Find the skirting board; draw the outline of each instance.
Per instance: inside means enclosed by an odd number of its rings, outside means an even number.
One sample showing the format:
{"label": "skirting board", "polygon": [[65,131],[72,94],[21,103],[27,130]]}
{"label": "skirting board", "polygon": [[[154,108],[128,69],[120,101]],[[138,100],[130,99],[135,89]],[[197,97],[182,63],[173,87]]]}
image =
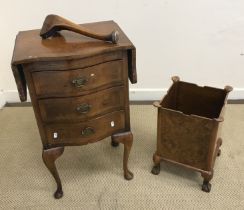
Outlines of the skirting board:
{"label": "skirting board", "polygon": [[[141,89],[130,89],[130,101],[150,101],[159,100],[166,94],[167,90],[167,88],[159,89],[148,89],[145,88]],[[17,90],[6,90],[4,91],[0,91],[0,108],[4,106],[7,103],[15,103],[20,102],[19,96]],[[228,98],[234,100],[240,100],[244,99],[244,88],[234,88],[234,89],[230,94]],[[28,102],[30,102],[30,99],[28,95],[27,103]]]}
{"label": "skirting board", "polygon": [[0,90],[0,109],[3,108],[6,103],[5,97],[2,90],[1,92]]}

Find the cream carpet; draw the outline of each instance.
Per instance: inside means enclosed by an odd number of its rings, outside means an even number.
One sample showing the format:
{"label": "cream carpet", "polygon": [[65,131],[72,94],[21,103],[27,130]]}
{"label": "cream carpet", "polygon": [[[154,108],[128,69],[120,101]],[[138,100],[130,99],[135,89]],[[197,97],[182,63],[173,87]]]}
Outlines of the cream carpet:
{"label": "cream carpet", "polygon": [[0,111],[0,209],[113,209],[189,209],[244,209],[244,105],[227,105],[225,119],[222,132],[223,142],[221,156],[216,160],[214,177],[212,181],[212,192],[206,193],[201,191],[202,178],[200,174],[171,164],[161,163],[161,175],[155,176],[150,173],[152,166],[152,156],[156,147],[156,125],[157,111],[150,105],[131,105],[131,121],[134,138],[134,144],[130,156],[129,167],[134,173],[134,178],[131,182],[123,179],[122,163],[123,147],[111,148],[109,138],[94,144],[78,147],[66,147],[64,154],[56,161],[63,185],[64,197],[58,201],[52,197],[57,185],[42,161],[41,154],[41,143],[32,108],[28,107],[6,107]]}

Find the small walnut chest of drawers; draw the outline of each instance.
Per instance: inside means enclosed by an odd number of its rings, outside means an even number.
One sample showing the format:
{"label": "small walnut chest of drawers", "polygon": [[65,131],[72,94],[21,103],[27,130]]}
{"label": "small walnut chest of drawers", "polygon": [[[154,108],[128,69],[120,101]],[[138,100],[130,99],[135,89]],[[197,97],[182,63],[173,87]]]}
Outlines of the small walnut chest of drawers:
{"label": "small walnut chest of drawers", "polygon": [[70,31],[61,31],[54,36],[48,39],[43,39],[39,36],[40,30],[23,31],[17,35],[13,54],[12,65],[12,69],[18,89],[21,101],[26,101],[28,87],[43,146],[43,161],[55,179],[58,187],[54,195],[56,199],[63,196],[61,181],[55,165],[55,160],[62,155],[65,146],[74,146],[83,145],[99,141],[109,136],[112,136],[111,145],[116,146],[120,143],[124,143],[124,154],[123,163],[124,177],[129,180],[133,178],[133,174],[129,171],[127,166],[128,158],[133,139],[130,127],[128,77],[133,84],[137,82],[135,61],[136,57],[136,49],[116,23],[111,21],[83,24],[84,27],[99,33],[106,33],[115,30],[119,31],[119,40],[117,44],[110,43],[83,36]]}

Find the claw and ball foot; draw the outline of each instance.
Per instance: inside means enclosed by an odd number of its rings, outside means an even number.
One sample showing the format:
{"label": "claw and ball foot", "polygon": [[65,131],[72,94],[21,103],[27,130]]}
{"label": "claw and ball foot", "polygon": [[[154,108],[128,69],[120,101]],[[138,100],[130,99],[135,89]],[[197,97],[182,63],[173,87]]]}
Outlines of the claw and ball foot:
{"label": "claw and ball foot", "polygon": [[211,183],[210,185],[209,181],[205,180],[204,179],[202,187],[202,191],[206,192],[210,192],[211,190]]}
{"label": "claw and ball foot", "polygon": [[201,173],[203,174],[201,174],[204,179],[203,182],[202,187],[202,191],[206,192],[210,192],[211,191],[211,187],[210,180],[212,179],[213,175],[213,171],[209,174]]}
{"label": "claw and ball foot", "polygon": [[153,166],[153,167],[151,171],[152,174],[157,175],[160,173],[160,165],[157,165]]}
{"label": "claw and ball foot", "polygon": [[117,144],[122,143],[124,144],[124,148],[123,163],[124,177],[126,180],[130,180],[133,179],[133,174],[128,168],[128,160],[130,151],[132,146],[133,140],[133,136],[131,132],[125,132],[121,133],[115,134],[112,136],[112,142],[116,142]]}
{"label": "claw and ball foot", "polygon": [[160,160],[161,160],[160,156],[159,156],[155,154],[154,153],[153,158],[154,165],[151,171],[152,174],[157,175],[160,173]]}
{"label": "claw and ball foot", "polygon": [[54,197],[57,199],[61,198],[63,195],[62,186],[60,178],[55,164],[55,160],[62,155],[64,151],[64,147],[57,147],[55,148],[54,148],[43,150],[42,157],[44,162],[46,166],[49,170],[53,176],[57,184],[57,189],[55,193],[54,192]]}

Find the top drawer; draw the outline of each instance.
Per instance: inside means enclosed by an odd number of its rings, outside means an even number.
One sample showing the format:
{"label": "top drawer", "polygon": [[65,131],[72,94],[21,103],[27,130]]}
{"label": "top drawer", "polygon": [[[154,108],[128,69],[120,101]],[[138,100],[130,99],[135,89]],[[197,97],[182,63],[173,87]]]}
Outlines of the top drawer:
{"label": "top drawer", "polygon": [[117,60],[103,63],[93,66],[81,69],[70,70],[62,71],[59,70],[55,71],[47,71],[33,72],[32,75],[34,85],[37,97],[54,97],[75,96],[85,94],[87,94],[89,90],[94,90],[103,87],[110,87],[115,85],[119,85],[123,84],[124,77],[123,76],[123,60]]}

